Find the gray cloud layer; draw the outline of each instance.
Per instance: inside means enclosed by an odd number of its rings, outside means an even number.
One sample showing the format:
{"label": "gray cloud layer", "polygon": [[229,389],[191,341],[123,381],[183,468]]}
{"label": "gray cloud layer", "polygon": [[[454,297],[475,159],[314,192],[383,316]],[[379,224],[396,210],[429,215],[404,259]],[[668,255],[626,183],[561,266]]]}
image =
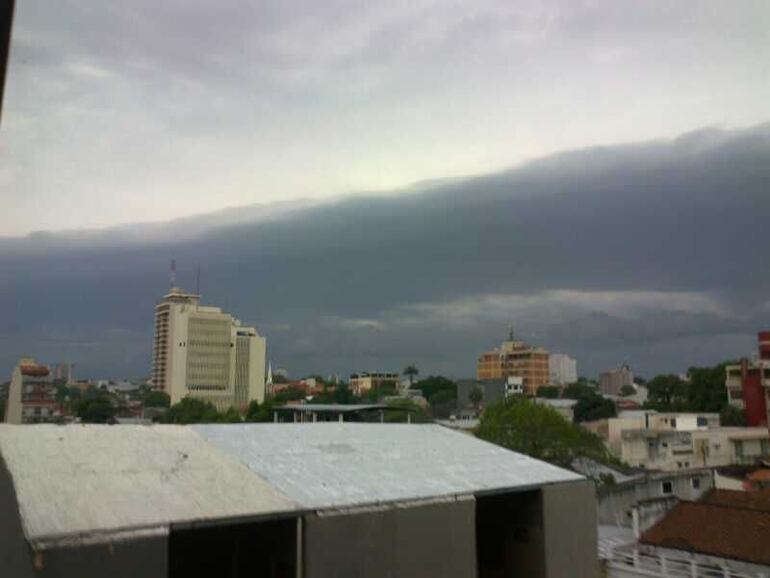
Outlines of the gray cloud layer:
{"label": "gray cloud layer", "polygon": [[766,121],[770,87],[766,69],[770,54],[770,4],[765,0],[700,0],[696,2],[592,0],[411,0],[407,2],[362,2],[347,0],[210,0],[182,1],[26,0],[17,4],[0,158],[0,230],[13,234],[172,218],[237,205],[308,197],[321,198],[351,190],[385,190],[428,177],[479,174],[567,148],[668,137],[712,122],[731,128]]}
{"label": "gray cloud layer", "polygon": [[79,364],[82,373],[137,376],[149,370],[153,304],[167,287],[169,258],[178,259],[181,283],[192,289],[195,264],[202,266],[202,291],[207,301],[226,308],[267,334],[274,363],[288,366],[294,373],[394,369],[415,361],[422,369],[460,376],[472,375],[476,353],[498,342],[513,321],[524,338],[577,356],[585,374],[628,360],[644,373],[683,369],[689,364],[713,362],[751,352],[755,331],[770,325],[770,271],[767,267],[767,223],[770,216],[770,124],[737,132],[706,129],[673,140],[580,150],[544,158],[514,170],[479,177],[424,183],[397,195],[357,197],[319,204],[248,208],[214,215],[204,228],[205,219],[81,233],[43,234],[0,240],[0,319],[0,366],[8,371],[19,354],[28,353],[51,360],[68,358]]}

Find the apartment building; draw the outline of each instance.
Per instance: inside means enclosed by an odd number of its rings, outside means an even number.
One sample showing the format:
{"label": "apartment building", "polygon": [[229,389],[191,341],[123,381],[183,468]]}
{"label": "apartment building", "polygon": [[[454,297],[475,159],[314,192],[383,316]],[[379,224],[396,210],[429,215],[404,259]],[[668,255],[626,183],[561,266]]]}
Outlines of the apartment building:
{"label": "apartment building", "polygon": [[737,464],[752,464],[761,459],[770,457],[770,435],[766,428],[719,427],[712,429],[680,430],[626,430],[621,433],[621,447],[620,458],[626,463],[632,466],[665,471],[701,467],[716,467]]}
{"label": "apartment building", "polygon": [[550,383],[554,385],[565,386],[569,384],[577,382],[578,378],[577,369],[577,364],[576,360],[568,355],[560,353],[552,353],[549,357],[549,363]]}
{"label": "apartment building", "polygon": [[504,379],[508,377],[520,377],[523,381],[524,394],[533,397],[540,386],[549,384],[550,380],[549,361],[549,353],[546,349],[532,346],[522,341],[514,339],[513,332],[510,333],[509,339],[503,342],[500,347],[483,353],[477,358],[477,380],[493,380]]}
{"label": "apartment building", "polygon": [[770,331],[763,331],[758,333],[758,354],[753,360],[742,359],[739,365],[730,365],[726,367],[726,387],[730,404],[744,411],[749,426],[767,426],[770,422]]}
{"label": "apartment building", "polygon": [[255,328],[243,326],[239,320],[217,307],[201,305],[199,296],[175,287],[155,307],[155,333],[152,374],[153,387],[169,394],[172,405],[188,395],[213,403],[220,411],[230,407],[243,408],[252,400],[263,401],[265,394],[266,341]]}
{"label": "apartment building", "polygon": [[349,382],[350,390],[356,395],[360,395],[369,391],[374,388],[378,388],[387,385],[392,385],[398,389],[400,377],[399,373],[395,372],[358,372],[350,375]]}
{"label": "apartment building", "polygon": [[37,363],[35,359],[26,357],[20,359],[14,369],[8,391],[8,397],[5,410],[5,422],[12,424],[21,424],[55,422],[61,419],[62,415],[61,405],[56,401],[56,389],[52,382],[51,372],[48,366]]}
{"label": "apartment building", "polygon": [[633,386],[633,373],[628,365],[626,364],[617,369],[601,372],[599,378],[599,389],[603,394],[616,396],[619,395],[621,389],[625,386]]}

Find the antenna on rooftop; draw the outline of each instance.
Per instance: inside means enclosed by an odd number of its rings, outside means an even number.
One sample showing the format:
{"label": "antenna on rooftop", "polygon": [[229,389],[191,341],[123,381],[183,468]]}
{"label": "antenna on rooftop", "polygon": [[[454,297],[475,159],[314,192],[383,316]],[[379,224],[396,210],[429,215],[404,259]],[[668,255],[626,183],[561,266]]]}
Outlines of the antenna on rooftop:
{"label": "antenna on rooftop", "polygon": [[509,341],[514,341],[514,328],[512,323],[509,328]]}
{"label": "antenna on rooftop", "polygon": [[198,264],[196,272],[196,294],[199,298],[200,296],[200,267]]}
{"label": "antenna on rooftop", "polygon": [[176,286],[176,263],[175,259],[171,259],[170,266],[170,285],[172,289]]}

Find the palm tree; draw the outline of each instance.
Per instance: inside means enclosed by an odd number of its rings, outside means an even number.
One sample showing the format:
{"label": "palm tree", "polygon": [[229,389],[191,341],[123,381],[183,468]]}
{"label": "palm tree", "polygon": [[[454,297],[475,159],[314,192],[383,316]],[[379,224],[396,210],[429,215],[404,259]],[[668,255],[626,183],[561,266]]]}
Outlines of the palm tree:
{"label": "palm tree", "polygon": [[413,365],[409,365],[401,372],[409,378],[410,389],[412,388],[414,377],[418,375],[419,371],[417,367]]}

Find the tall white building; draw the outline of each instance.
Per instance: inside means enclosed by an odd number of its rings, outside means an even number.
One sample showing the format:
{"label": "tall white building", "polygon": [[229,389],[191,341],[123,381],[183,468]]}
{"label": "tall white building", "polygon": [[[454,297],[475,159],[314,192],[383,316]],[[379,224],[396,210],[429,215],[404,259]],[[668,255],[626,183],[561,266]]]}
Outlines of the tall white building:
{"label": "tall white building", "polygon": [[155,334],[152,375],[153,387],[169,393],[172,405],[188,395],[213,403],[220,411],[230,407],[243,408],[252,400],[264,401],[265,391],[266,340],[252,327],[242,326],[239,320],[219,308],[201,305],[199,295],[187,293],[174,286],[155,308]]}
{"label": "tall white building", "polygon": [[556,385],[566,385],[577,382],[577,363],[575,359],[565,354],[558,353],[554,353],[549,355],[549,361],[550,383]]}

